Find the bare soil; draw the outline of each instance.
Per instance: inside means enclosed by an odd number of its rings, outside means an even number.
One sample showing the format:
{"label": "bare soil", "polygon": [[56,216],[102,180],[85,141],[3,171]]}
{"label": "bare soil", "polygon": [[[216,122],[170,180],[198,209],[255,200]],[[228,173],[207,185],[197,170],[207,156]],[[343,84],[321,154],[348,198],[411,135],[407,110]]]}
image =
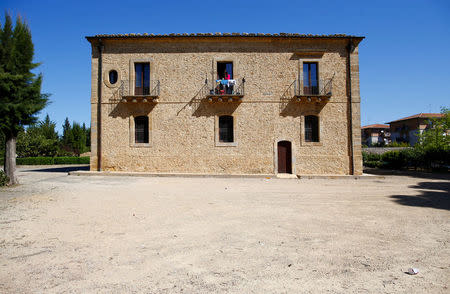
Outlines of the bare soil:
{"label": "bare soil", "polygon": [[[322,179],[310,180],[261,178],[101,177],[68,176],[65,168],[35,167],[19,169],[19,186],[0,189],[0,293],[319,293],[449,293],[450,271],[450,181],[448,177],[388,176],[384,179]],[[418,275],[405,274],[409,267],[419,268]]]}

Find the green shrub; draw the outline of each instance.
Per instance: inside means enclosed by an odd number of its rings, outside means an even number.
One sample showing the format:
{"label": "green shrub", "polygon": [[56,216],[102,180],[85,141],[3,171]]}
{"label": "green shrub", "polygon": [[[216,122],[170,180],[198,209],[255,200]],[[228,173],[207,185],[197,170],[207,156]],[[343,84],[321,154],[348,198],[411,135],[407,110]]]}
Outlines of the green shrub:
{"label": "green shrub", "polygon": [[86,157],[78,157],[79,159],[79,164],[90,164],[90,157],[88,156],[84,156]]}
{"label": "green shrub", "polygon": [[375,168],[379,168],[383,167],[383,162],[379,161],[366,161],[368,162],[364,162],[364,166],[369,167]]}
{"label": "green shrub", "polygon": [[64,164],[89,164],[91,158],[87,157],[78,157],[74,156],[72,157],[33,157],[17,158],[16,160],[16,164],[19,165],[43,165]]}
{"label": "green shrub", "polygon": [[420,167],[425,167],[424,153],[422,149],[416,148],[409,148],[400,151],[404,160],[405,167],[411,167],[415,169],[419,168]]}
{"label": "green shrub", "polygon": [[55,157],[54,160],[54,164],[89,164],[90,160],[90,158],[88,157]]}
{"label": "green shrub", "polygon": [[380,161],[381,159],[381,154],[370,153],[366,152],[362,152],[363,158],[363,162],[374,161]]}
{"label": "green shrub", "polygon": [[57,151],[56,157],[73,157],[75,155],[74,152],[69,151],[61,148],[59,148],[58,153]]}
{"label": "green shrub", "polygon": [[431,147],[424,148],[423,151],[423,160],[427,165],[428,168],[431,168],[441,166],[450,166],[450,148],[434,147],[429,146]]}
{"label": "green shrub", "polygon": [[26,157],[22,158],[17,158],[16,160],[16,164],[19,165],[52,165],[53,163],[53,157]]}
{"label": "green shrub", "polygon": [[402,152],[398,151],[388,151],[382,155],[382,160],[384,164],[387,168],[398,169],[402,169],[400,168],[405,167],[407,162],[405,156]]}
{"label": "green shrub", "polygon": [[362,154],[363,158],[363,165],[367,167],[380,168],[383,166],[383,162],[381,160],[382,155],[381,154],[377,154],[365,152],[363,150]]}
{"label": "green shrub", "polygon": [[4,186],[8,184],[7,183],[9,182],[9,180],[4,171],[2,170],[0,170],[0,186]]}
{"label": "green shrub", "polygon": [[411,147],[409,143],[405,142],[400,142],[394,141],[396,142],[392,142],[385,146],[388,147]]}

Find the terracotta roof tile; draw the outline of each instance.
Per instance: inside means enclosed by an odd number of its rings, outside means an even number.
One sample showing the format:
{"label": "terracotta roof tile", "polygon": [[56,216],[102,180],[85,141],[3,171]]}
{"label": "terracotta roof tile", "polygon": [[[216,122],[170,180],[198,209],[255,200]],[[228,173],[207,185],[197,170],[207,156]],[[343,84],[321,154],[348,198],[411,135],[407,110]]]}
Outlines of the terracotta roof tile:
{"label": "terracotta roof tile", "polygon": [[377,128],[388,128],[391,126],[384,124],[374,124],[370,125],[362,126],[361,129]]}
{"label": "terracotta roof tile", "polygon": [[439,113],[420,113],[415,115],[414,115],[403,118],[389,122],[388,122],[389,124],[395,122],[403,121],[418,118],[438,118],[443,117],[443,114]]}
{"label": "terracotta roof tile", "polygon": [[316,35],[310,34],[288,33],[282,32],[277,34],[277,33],[272,34],[268,33],[246,33],[248,32],[241,33],[235,32],[231,33],[225,32],[217,32],[213,33],[181,33],[159,34],[148,33],[138,34],[134,33],[124,34],[99,34],[91,36],[86,36],[86,39],[89,41],[96,39],[114,39],[121,38],[119,39],[130,38],[152,38],[195,37],[211,37],[215,38],[220,37],[267,37],[290,38],[315,38],[313,39],[321,38],[325,39],[346,38],[353,38],[360,41],[365,38],[362,36],[358,36],[342,34],[332,34]]}

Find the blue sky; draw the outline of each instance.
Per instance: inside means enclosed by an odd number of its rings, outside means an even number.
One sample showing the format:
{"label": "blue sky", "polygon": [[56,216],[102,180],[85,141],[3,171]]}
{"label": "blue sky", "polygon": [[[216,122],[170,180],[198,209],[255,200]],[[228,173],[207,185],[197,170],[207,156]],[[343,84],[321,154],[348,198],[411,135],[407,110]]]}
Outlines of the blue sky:
{"label": "blue sky", "polygon": [[367,36],[360,46],[361,124],[381,123],[422,112],[439,112],[441,106],[450,106],[450,1],[443,0],[411,1],[283,1],[227,1],[223,3],[215,1],[41,1],[2,0],[0,4],[0,19],[3,24],[5,10],[14,16],[21,14],[30,26],[35,46],[35,61],[43,63],[37,70],[44,74],[43,92],[51,93],[51,104],[40,113],[42,118],[48,113],[57,124],[59,131],[66,116],[72,121],[90,123],[90,47],[84,36],[102,33],[257,32],[273,33],[284,32],[320,34],[340,33]]}

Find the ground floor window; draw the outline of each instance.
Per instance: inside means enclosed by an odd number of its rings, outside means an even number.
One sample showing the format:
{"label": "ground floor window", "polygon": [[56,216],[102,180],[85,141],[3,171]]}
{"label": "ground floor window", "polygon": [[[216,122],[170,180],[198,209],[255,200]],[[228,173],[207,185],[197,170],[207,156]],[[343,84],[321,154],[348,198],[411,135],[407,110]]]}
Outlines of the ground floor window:
{"label": "ground floor window", "polygon": [[233,116],[225,115],[219,117],[219,142],[230,143],[234,142],[233,121]]}
{"label": "ground floor window", "polygon": [[305,141],[308,142],[319,142],[319,117],[314,115],[307,115],[309,116],[305,116]]}
{"label": "ground floor window", "polygon": [[135,125],[135,143],[149,143],[149,120],[148,116],[137,116],[139,117],[135,117],[134,121]]}

